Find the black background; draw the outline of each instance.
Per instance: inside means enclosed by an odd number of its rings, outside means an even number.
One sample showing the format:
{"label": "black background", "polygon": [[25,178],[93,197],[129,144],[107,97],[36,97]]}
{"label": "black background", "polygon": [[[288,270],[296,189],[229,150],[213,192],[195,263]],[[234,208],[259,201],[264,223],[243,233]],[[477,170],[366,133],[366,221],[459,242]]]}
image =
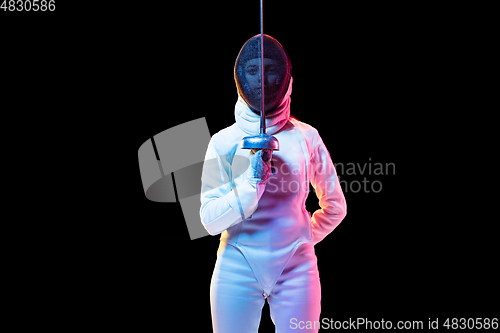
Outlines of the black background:
{"label": "black background", "polygon": [[[211,332],[209,289],[219,236],[190,241],[179,204],[150,202],[144,196],[136,154],[144,141],[171,127],[204,116],[212,134],[232,124],[237,94],[233,77],[233,64],[244,41],[260,32],[258,1],[214,3],[208,1],[155,4],[124,1],[106,4],[58,2],[55,13],[0,13],[4,30],[5,61],[15,73],[7,78],[6,96],[16,97],[21,86],[27,99],[17,99],[18,110],[32,109],[31,123],[43,124],[45,136],[52,144],[64,141],[67,155],[61,162],[79,166],[69,173],[79,181],[71,186],[77,192],[57,217],[65,216],[65,228],[56,228],[58,241],[49,245],[54,271],[65,270],[64,278],[56,279],[65,291],[64,301],[77,305],[73,325],[93,325],[94,319],[107,319],[107,328],[158,326],[169,331],[174,326],[202,332]],[[456,41],[467,35],[467,17],[456,13],[457,8],[409,5],[350,5],[275,1],[266,5],[264,31],[279,40],[292,58],[294,80],[291,109],[292,115],[318,129],[335,163],[395,163],[395,175],[365,175],[369,181],[379,180],[383,186],[381,193],[345,192],[349,213],[339,227],[316,247],[322,286],[322,318],[341,320],[362,317],[372,320],[423,320],[451,317],[490,317],[497,315],[498,273],[493,272],[496,251],[486,227],[469,229],[475,215],[465,199],[450,201],[439,161],[445,144],[437,140],[446,123],[449,101],[456,97],[444,81],[454,79]],[[273,332],[266,305],[260,331]],[[341,176],[341,180],[362,182],[364,175]],[[312,193],[306,205],[311,212],[318,208]]]}

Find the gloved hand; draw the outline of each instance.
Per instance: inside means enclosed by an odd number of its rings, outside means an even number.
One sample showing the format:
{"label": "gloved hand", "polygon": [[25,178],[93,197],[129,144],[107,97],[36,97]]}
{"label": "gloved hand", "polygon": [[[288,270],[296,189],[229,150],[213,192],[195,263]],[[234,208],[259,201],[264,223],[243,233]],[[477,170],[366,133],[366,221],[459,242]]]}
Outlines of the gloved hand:
{"label": "gloved hand", "polygon": [[[228,204],[245,219],[250,219],[257,208],[260,199],[265,191],[266,185],[271,171],[272,159],[272,150],[264,149],[252,149],[249,158],[249,164],[244,163],[246,168],[246,171],[236,178],[231,186],[232,190],[228,196]],[[237,171],[238,165],[233,161],[232,167],[233,171]]]}
{"label": "gloved hand", "polygon": [[247,175],[248,180],[253,183],[265,184],[269,176],[271,169],[272,150],[268,149],[252,149],[250,153],[250,164],[249,171]]}

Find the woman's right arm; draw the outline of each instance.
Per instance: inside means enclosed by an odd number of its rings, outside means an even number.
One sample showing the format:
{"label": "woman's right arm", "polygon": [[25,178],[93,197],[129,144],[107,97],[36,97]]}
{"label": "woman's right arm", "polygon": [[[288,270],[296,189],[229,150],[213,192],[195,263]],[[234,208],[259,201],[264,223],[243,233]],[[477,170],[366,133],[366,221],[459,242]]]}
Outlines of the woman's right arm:
{"label": "woman's right arm", "polygon": [[[200,215],[202,223],[208,232],[212,235],[216,235],[222,232],[228,228],[242,221],[244,215],[245,219],[249,219],[258,206],[258,202],[264,191],[266,180],[262,181],[261,172],[260,174],[256,163],[247,163],[249,166],[246,171],[234,180],[232,187],[229,172],[230,166],[226,159],[225,155],[220,156],[215,147],[213,137],[208,146],[203,169],[202,178],[201,203]],[[254,154],[252,160],[256,158],[260,158],[262,154]]]}

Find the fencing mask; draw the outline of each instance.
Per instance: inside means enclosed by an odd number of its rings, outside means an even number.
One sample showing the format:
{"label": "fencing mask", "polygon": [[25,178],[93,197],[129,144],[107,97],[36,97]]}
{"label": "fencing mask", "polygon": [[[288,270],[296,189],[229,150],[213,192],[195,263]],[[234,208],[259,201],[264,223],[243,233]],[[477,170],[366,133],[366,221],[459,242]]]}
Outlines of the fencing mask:
{"label": "fencing mask", "polygon": [[[264,95],[265,111],[268,112],[279,106],[287,91],[291,75],[291,63],[287,53],[283,47],[277,40],[270,36],[264,34]],[[234,71],[234,75],[239,95],[240,95],[254,112],[259,114],[261,109],[261,40],[260,35],[256,35],[248,40],[241,49],[236,60]]]}

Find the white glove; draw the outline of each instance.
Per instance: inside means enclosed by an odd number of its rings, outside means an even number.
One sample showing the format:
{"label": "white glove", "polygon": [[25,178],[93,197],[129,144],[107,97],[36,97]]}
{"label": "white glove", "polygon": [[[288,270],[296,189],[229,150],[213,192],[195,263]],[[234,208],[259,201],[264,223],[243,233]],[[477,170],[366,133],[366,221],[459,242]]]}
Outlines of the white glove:
{"label": "white glove", "polygon": [[248,181],[254,184],[266,184],[271,170],[272,150],[268,149],[252,149],[250,153],[250,164],[249,169],[246,175]]}

